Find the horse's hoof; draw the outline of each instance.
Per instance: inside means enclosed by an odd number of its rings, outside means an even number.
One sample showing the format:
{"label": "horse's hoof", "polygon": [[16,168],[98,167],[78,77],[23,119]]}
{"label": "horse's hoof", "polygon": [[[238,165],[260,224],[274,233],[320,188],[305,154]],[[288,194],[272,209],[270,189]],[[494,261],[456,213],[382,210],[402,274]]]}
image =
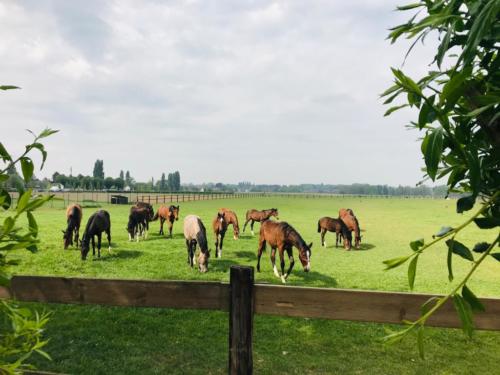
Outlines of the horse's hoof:
{"label": "horse's hoof", "polygon": [[286,279],[282,274],[281,279],[282,283],[285,284],[286,284]]}

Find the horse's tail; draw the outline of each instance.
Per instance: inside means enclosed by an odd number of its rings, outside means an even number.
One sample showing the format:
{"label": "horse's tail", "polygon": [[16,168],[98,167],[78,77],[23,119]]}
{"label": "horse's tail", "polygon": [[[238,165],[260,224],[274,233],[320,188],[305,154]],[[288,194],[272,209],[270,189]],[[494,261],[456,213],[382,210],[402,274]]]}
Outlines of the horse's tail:
{"label": "horse's tail", "polygon": [[155,221],[158,220],[159,216],[159,209],[155,214],[151,220],[151,221]]}

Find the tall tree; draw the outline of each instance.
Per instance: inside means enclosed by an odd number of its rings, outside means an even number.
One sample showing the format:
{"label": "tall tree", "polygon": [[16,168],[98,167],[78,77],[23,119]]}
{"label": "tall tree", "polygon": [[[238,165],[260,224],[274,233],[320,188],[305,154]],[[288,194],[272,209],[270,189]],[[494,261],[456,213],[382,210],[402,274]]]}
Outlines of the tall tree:
{"label": "tall tree", "polygon": [[160,191],[162,191],[162,192],[166,190],[166,180],[165,173],[162,173],[162,174],[160,182]]}
{"label": "tall tree", "polygon": [[123,180],[125,180],[124,173],[124,172],[122,169],[120,172],[119,178]]}
{"label": "tall tree", "polygon": [[93,177],[98,178],[104,179],[104,175],[103,160],[101,160],[97,159],[94,165],[93,173]]}
{"label": "tall tree", "polygon": [[415,40],[413,46],[432,32],[437,33],[440,41],[433,63],[427,74],[415,81],[398,69],[393,69],[395,84],[381,95],[387,97],[385,105],[400,97],[403,103],[388,109],[386,115],[406,106],[418,110],[418,117],[410,126],[424,133],[421,146],[425,163],[426,179],[436,180],[447,176],[448,192],[457,192],[464,195],[457,201],[456,211],[460,213],[471,210],[479,200],[481,208],[468,220],[455,228],[446,225],[435,235],[435,239],[426,244],[422,238],[410,243],[412,251],[408,256],[384,261],[388,269],[397,267],[409,260],[408,274],[409,286],[413,288],[419,258],[427,248],[446,238],[448,275],[450,282],[454,279],[452,263],[453,257],[459,256],[470,262],[470,271],[462,279],[455,283],[448,295],[428,301],[422,309],[422,316],[414,322],[410,322],[405,330],[388,336],[388,341],[397,341],[410,332],[416,332],[419,340],[418,348],[423,357],[423,332],[426,321],[437,310],[452,298],[466,334],[471,335],[473,330],[472,311],[485,309],[467,285],[470,278],[487,257],[500,262],[500,253],[494,253],[500,240],[499,232],[484,232],[484,241],[470,248],[462,242],[461,231],[470,225],[475,225],[482,229],[494,228],[500,225],[500,60],[498,47],[500,40],[500,0],[451,0],[435,1],[425,0],[397,8],[402,11],[418,9],[408,22],[393,28],[389,36],[393,42],[402,37]]}

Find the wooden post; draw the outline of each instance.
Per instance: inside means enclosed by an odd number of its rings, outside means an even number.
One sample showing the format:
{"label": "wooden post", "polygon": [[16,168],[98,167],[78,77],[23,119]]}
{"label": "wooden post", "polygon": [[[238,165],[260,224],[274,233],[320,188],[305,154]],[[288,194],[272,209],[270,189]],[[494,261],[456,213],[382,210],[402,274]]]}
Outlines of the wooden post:
{"label": "wooden post", "polygon": [[253,373],[252,347],[254,303],[254,271],[253,267],[243,266],[231,266],[230,271],[229,332],[229,375],[245,375]]}

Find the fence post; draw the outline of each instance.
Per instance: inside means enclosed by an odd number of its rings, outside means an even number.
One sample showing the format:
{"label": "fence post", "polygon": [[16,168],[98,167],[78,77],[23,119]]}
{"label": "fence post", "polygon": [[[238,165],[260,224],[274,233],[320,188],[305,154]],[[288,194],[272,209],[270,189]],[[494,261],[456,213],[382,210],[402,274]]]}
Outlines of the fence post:
{"label": "fence post", "polygon": [[246,266],[231,266],[230,271],[230,292],[229,315],[229,375],[245,375],[253,373],[252,342],[253,338],[253,324],[254,302],[253,294],[254,276],[254,268]]}

